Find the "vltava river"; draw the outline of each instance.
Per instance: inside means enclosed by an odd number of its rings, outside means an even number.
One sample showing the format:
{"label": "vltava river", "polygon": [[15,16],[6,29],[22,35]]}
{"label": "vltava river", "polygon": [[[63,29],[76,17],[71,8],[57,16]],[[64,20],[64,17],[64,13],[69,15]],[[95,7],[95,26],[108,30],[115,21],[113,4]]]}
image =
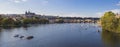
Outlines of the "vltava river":
{"label": "vltava river", "polygon": [[[120,40],[120,37],[117,37],[120,35],[115,35],[110,33],[104,32],[102,32],[101,27],[100,28],[97,24],[91,23],[84,23],[86,24],[82,23],[65,23],[63,24],[46,24],[38,25],[34,25],[30,27],[26,27],[25,29],[25,27],[5,29],[1,29],[0,32],[0,47],[107,47],[109,46],[114,47],[119,46],[120,42],[119,44]],[[34,38],[30,40],[28,40],[25,38],[29,36],[34,36]],[[18,37],[14,37],[17,33],[20,36],[25,36],[22,39]]]}

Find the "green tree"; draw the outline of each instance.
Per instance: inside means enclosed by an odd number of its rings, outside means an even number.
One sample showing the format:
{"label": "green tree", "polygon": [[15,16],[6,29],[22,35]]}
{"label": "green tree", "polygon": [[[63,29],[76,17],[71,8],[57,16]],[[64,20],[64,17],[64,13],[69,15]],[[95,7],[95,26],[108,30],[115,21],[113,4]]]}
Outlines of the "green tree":
{"label": "green tree", "polygon": [[116,31],[117,26],[118,24],[117,25],[118,22],[116,18],[114,17],[116,16],[113,12],[109,11],[110,12],[106,12],[104,15],[104,16],[101,17],[101,20],[102,28],[109,31]]}
{"label": "green tree", "polygon": [[24,18],[23,20],[22,18],[22,23],[25,24],[31,24],[32,23],[32,19],[30,18]]}
{"label": "green tree", "polygon": [[26,19],[22,19],[22,23],[25,24],[44,24],[49,23],[49,20],[45,19],[32,18],[24,18]]}
{"label": "green tree", "polygon": [[1,25],[4,26],[13,26],[15,22],[12,18],[3,18],[1,21]]}
{"label": "green tree", "polygon": [[40,19],[39,23],[44,24],[50,23],[49,22],[49,20],[47,19]]}

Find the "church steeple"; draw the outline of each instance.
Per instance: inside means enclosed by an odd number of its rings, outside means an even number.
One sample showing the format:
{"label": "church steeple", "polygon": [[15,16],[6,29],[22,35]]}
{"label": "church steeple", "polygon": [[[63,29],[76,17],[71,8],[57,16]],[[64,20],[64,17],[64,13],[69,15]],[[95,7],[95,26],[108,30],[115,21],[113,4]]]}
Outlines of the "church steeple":
{"label": "church steeple", "polygon": [[25,15],[26,14],[29,12],[25,11]]}
{"label": "church steeple", "polygon": [[27,11],[26,10],[25,15],[34,15],[36,14],[29,11]]}

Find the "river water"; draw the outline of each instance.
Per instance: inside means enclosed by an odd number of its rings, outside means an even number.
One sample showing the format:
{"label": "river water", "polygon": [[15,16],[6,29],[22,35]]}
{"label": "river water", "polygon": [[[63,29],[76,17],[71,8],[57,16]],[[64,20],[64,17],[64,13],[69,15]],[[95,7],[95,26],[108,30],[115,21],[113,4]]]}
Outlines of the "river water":
{"label": "river water", "polygon": [[[103,32],[102,33],[101,26],[100,28],[97,24],[91,23],[65,23],[63,24],[48,24],[34,25],[30,27],[24,27],[5,29],[1,29],[0,34],[0,47],[107,47],[109,46],[114,47],[119,45],[119,39],[120,41],[119,37],[111,37],[114,36],[109,33]],[[29,36],[34,36],[34,38],[30,40],[28,40],[25,38]],[[17,33],[20,36],[25,36],[22,39],[18,37],[14,37]],[[99,33],[98,31],[99,29]]]}

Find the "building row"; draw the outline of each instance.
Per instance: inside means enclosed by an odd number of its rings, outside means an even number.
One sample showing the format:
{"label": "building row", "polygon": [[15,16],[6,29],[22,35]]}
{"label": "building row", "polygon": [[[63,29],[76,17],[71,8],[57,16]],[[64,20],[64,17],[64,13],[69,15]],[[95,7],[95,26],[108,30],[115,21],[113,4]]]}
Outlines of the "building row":
{"label": "building row", "polygon": [[26,11],[25,14],[0,14],[1,17],[6,17],[16,19],[26,18],[30,18],[37,17],[41,19],[48,19],[50,23],[54,23],[56,21],[61,19],[66,23],[75,23],[88,22],[97,22],[95,21],[99,20],[99,18],[85,17],[86,18],[78,17],[61,17],[57,16],[43,15],[35,14],[35,13],[28,11]]}

